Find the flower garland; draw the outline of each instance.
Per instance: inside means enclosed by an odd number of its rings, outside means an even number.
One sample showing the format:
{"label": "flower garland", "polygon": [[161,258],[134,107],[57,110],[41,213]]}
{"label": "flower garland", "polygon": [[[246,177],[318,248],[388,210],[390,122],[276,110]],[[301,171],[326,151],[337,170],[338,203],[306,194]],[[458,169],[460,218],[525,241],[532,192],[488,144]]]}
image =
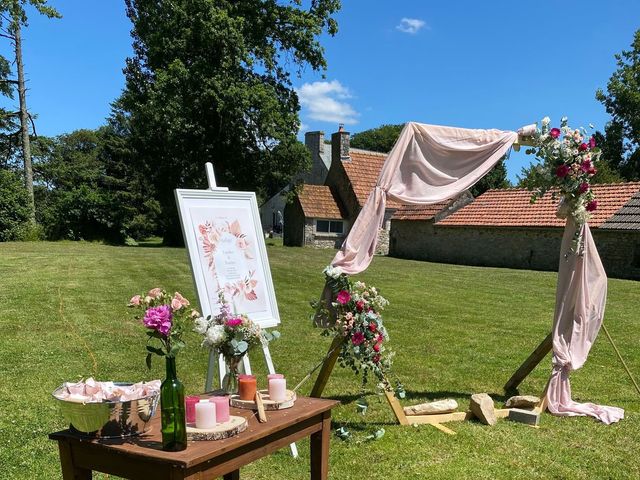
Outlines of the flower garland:
{"label": "flower garland", "polygon": [[560,128],[550,126],[551,122],[550,117],[545,117],[530,135],[533,142],[533,148],[527,149],[526,154],[534,154],[539,163],[532,178],[535,189],[531,199],[532,203],[552,189],[553,199],[559,194],[562,198],[556,215],[560,218],[572,217],[578,227],[572,246],[572,253],[581,253],[581,227],[589,220],[591,213],[597,209],[598,204],[591,186],[591,180],[597,172],[596,166],[602,151],[597,147],[594,136],[588,134],[584,128],[575,129],[569,126],[567,116],[561,119]]}
{"label": "flower garland", "polygon": [[[351,282],[348,276],[344,274],[340,268],[328,266],[324,271],[327,283],[330,287],[335,301],[331,302],[331,308],[335,315],[335,323],[324,331],[323,334],[343,337],[338,358],[339,365],[344,368],[350,368],[357,375],[362,375],[363,390],[368,381],[369,374],[374,374],[384,389],[393,390],[388,379],[394,354],[386,345],[389,339],[389,335],[383,323],[381,312],[389,303],[378,291],[375,287],[368,286],[361,281]],[[397,379],[395,391],[404,398],[404,389]],[[312,304],[316,309],[328,307],[317,304]]]}

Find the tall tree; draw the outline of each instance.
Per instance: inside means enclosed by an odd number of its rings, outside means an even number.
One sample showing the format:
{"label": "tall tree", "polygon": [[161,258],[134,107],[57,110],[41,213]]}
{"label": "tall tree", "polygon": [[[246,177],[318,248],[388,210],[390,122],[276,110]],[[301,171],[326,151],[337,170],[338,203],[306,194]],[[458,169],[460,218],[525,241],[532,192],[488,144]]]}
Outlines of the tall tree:
{"label": "tall tree", "polygon": [[[19,102],[19,110],[14,113],[2,112],[9,117],[17,116],[19,121],[18,135],[23,166],[25,184],[27,192],[30,211],[30,222],[35,225],[35,208],[33,182],[33,171],[32,167],[29,122],[33,124],[33,120],[27,109],[26,94],[26,86],[22,50],[22,27],[27,25],[27,15],[25,5],[31,5],[41,14],[51,18],[59,18],[60,14],[52,7],[47,5],[47,0],[0,0],[0,27],[2,31],[1,35],[11,41],[14,52],[14,59],[16,66],[16,79],[8,79],[10,72],[8,59],[4,58],[0,62],[0,75],[5,75],[0,80],[7,87],[12,84],[17,90]],[[9,121],[8,125],[1,125],[5,127],[14,125]],[[8,94],[8,88],[0,93]]]}
{"label": "tall tree", "polygon": [[165,243],[180,243],[182,239],[172,190],[179,186],[204,187],[203,164],[212,160],[220,184],[235,189],[255,190],[263,199],[268,193],[264,186],[273,184],[278,178],[290,177],[304,166],[305,159],[290,158],[290,162],[270,162],[271,150],[281,143],[291,145],[299,128],[299,102],[290,76],[308,66],[315,70],[324,70],[326,64],[319,36],[325,31],[334,36],[338,27],[332,16],[340,7],[340,0],[311,0],[305,9],[298,0],[279,1],[269,0],[175,0],[167,3],[154,0],[126,0],[127,14],[133,25],[133,57],[129,58],[125,67],[126,87],[115,108],[131,129],[131,149],[139,169],[152,181],[155,193],[162,206]]}
{"label": "tall tree", "polygon": [[618,170],[627,180],[640,180],[640,29],[635,34],[630,50],[615,55],[618,67],[608,81],[606,93],[600,89],[596,93],[596,97],[605,107],[613,119],[606,126],[602,145],[603,149],[603,156],[609,163],[614,170]]}

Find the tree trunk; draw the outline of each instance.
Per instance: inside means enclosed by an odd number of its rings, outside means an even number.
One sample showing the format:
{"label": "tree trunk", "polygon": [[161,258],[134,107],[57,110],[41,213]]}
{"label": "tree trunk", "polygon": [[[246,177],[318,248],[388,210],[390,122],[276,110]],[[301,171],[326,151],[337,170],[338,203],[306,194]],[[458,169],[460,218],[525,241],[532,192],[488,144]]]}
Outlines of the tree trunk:
{"label": "tree trunk", "polygon": [[33,183],[33,173],[31,155],[29,129],[29,121],[26,100],[26,90],[22,55],[21,34],[21,27],[19,19],[14,18],[14,23],[13,30],[15,45],[15,54],[17,69],[18,90],[20,110],[20,132],[25,182],[30,205],[30,224],[35,225],[35,207]]}

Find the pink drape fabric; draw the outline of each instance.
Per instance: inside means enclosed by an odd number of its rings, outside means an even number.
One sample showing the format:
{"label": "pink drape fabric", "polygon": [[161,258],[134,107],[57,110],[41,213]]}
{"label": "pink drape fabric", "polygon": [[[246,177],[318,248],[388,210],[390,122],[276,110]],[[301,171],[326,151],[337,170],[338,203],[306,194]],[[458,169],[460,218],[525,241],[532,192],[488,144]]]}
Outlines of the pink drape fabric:
{"label": "pink drape fabric", "polygon": [[565,228],[561,250],[556,297],[556,305],[553,328],[553,368],[547,393],[548,409],[552,414],[568,416],[590,415],[605,423],[610,424],[624,418],[624,411],[618,407],[601,406],[590,403],[576,403],[571,398],[569,373],[583,366],[603,321],[607,290],[607,278],[588,225],[582,225],[583,255],[565,255],[570,249],[577,227],[574,221],[569,219]]}
{"label": "pink drape fabric", "polygon": [[[431,204],[453,198],[476,183],[501,159],[517,138],[516,132],[493,130],[476,130],[411,123],[407,123],[384,164],[376,185],[355,222],[341,249],[333,259],[332,266],[341,268],[345,274],[356,274],[365,270],[373,259],[379,230],[383,225],[387,197],[405,204]],[[606,297],[606,276],[588,227],[583,225],[584,256],[572,255],[565,260],[564,253],[569,251],[576,225],[570,219],[566,227],[562,245],[553,333],[554,365],[547,396],[551,413],[562,415],[591,415],[609,424],[623,418],[623,411],[619,408],[576,403],[571,400],[569,372],[582,366],[596,337],[602,322]]]}
{"label": "pink drape fabric", "polygon": [[356,274],[365,270],[372,260],[377,242],[378,229],[383,225],[387,197],[406,204],[432,204],[452,198],[474,185],[479,180],[501,159],[517,138],[516,132],[493,130],[477,130],[420,124],[411,122],[406,124],[392,150],[386,159],[374,190],[370,195],[339,252],[332,261],[332,265],[341,267],[346,274]]}

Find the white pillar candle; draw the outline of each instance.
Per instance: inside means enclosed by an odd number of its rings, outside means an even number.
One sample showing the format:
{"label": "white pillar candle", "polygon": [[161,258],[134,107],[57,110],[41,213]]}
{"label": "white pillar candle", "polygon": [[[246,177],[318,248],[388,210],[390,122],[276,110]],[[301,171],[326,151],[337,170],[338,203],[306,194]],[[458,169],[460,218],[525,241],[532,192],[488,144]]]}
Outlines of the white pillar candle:
{"label": "white pillar candle", "polygon": [[277,402],[281,402],[285,401],[287,397],[286,390],[286,379],[282,378],[273,378],[269,380],[269,396],[270,400]]}
{"label": "white pillar candle", "polygon": [[196,421],[196,428],[201,429],[213,429],[216,425],[216,408],[215,404],[210,402],[207,400],[201,400],[195,405]]}

